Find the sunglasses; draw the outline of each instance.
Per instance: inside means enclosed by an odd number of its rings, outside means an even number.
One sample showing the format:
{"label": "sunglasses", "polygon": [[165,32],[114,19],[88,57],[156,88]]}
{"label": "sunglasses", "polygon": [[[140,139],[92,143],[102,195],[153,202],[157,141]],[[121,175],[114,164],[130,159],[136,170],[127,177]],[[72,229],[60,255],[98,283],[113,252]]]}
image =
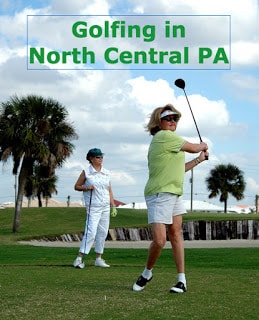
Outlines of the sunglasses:
{"label": "sunglasses", "polygon": [[161,119],[164,120],[168,122],[174,122],[172,121],[177,122],[178,121],[178,117],[176,116],[167,116],[169,117],[165,117]]}
{"label": "sunglasses", "polygon": [[103,156],[95,156],[96,159],[103,159]]}

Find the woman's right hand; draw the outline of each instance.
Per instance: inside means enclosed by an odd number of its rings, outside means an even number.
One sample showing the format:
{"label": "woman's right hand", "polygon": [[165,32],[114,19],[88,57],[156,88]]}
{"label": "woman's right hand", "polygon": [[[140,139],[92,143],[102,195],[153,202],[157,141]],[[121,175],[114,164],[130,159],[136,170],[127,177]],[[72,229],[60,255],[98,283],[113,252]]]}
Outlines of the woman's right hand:
{"label": "woman's right hand", "polygon": [[200,145],[201,147],[201,151],[204,151],[208,150],[208,146],[205,142],[201,142]]}
{"label": "woman's right hand", "polygon": [[89,185],[87,186],[85,191],[92,191],[94,189],[94,185]]}

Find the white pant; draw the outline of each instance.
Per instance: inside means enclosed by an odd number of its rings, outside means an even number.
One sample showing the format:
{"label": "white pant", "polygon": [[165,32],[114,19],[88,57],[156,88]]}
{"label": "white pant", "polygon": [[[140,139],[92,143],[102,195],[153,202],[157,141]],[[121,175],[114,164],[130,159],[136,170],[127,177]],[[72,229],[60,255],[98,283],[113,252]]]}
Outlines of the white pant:
{"label": "white pant", "polygon": [[[97,207],[90,207],[90,214],[88,214],[86,221],[85,231],[80,247],[79,252],[84,254],[88,254],[92,247],[95,241],[95,253],[103,254],[105,242],[108,232],[110,220],[110,206],[103,207],[99,206]],[[86,211],[88,212],[88,207]]]}

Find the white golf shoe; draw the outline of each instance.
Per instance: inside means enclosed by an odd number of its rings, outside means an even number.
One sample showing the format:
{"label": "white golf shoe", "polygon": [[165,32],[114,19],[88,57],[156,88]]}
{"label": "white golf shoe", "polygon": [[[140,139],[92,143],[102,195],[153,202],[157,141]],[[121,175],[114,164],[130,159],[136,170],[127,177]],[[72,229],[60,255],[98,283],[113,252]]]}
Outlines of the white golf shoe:
{"label": "white golf shoe", "polygon": [[106,267],[106,268],[111,266],[107,264],[106,264],[105,260],[101,259],[96,259],[94,265],[97,267]]}
{"label": "white golf shoe", "polygon": [[77,268],[83,269],[85,267],[85,263],[82,261],[82,257],[78,257],[74,260],[73,265],[76,269]]}

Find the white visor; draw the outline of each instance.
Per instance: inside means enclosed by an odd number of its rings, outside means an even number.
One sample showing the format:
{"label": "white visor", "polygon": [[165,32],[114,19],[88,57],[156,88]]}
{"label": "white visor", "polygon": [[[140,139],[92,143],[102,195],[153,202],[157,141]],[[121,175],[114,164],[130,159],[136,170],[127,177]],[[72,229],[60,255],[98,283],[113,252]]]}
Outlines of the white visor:
{"label": "white visor", "polygon": [[165,110],[162,114],[161,112],[160,119],[166,116],[171,115],[177,115],[179,114],[171,110]]}

